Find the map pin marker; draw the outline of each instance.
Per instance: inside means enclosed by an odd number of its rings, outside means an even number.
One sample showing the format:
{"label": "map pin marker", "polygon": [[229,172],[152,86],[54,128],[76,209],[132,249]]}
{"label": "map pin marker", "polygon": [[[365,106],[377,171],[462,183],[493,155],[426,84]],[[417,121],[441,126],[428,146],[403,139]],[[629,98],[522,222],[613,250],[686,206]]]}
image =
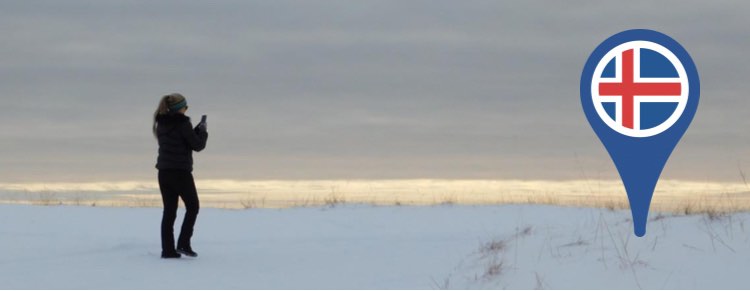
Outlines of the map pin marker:
{"label": "map pin marker", "polygon": [[618,33],[603,41],[590,55],[583,69],[580,84],[580,94],[583,110],[591,126],[609,153],[619,173],[626,190],[632,213],[635,234],[639,237],[645,236],[649,208],[655,187],[668,158],[693,119],[699,102],[700,86],[696,67],[688,53],[678,42],[666,35],[652,30],[634,29]]}

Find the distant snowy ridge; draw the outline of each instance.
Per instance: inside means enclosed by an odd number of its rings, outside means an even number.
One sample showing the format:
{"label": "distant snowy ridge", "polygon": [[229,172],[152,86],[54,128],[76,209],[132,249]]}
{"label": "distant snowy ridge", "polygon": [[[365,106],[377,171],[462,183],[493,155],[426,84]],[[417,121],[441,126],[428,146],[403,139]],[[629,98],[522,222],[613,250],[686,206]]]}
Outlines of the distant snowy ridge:
{"label": "distant snowy ridge", "polygon": [[[267,180],[249,181],[227,180],[200,180],[196,182],[204,206],[222,208],[278,208],[350,203],[358,203],[380,205],[420,205],[453,204],[480,205],[489,204],[514,204],[523,203],[599,207],[614,209],[629,208],[622,183],[618,180],[577,180],[563,181],[541,180],[462,180],[412,179],[408,180]],[[155,181],[123,181],[118,182],[62,183],[0,183],[0,202],[7,203],[158,207],[160,203],[158,186]],[[719,211],[735,211],[750,210],[750,188],[743,183],[701,182],[677,180],[661,180],[657,186],[653,202],[654,209],[675,212],[690,212],[711,209]]]}

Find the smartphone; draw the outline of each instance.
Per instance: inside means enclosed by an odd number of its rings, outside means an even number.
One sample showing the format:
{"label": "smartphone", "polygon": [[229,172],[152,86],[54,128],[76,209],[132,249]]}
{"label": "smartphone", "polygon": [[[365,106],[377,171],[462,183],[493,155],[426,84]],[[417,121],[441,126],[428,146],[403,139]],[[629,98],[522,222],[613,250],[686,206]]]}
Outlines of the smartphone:
{"label": "smartphone", "polygon": [[202,115],[201,122],[199,122],[205,124],[207,119],[207,115]]}

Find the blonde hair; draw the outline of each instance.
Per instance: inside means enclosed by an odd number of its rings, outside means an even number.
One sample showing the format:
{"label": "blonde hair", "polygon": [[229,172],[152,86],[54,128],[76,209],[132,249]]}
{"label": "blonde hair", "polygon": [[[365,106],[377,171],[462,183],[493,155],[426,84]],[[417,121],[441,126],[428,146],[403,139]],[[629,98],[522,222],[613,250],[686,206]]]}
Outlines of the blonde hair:
{"label": "blonde hair", "polygon": [[170,114],[170,107],[185,101],[185,97],[179,93],[173,93],[168,95],[163,96],[158,104],[157,108],[154,114],[153,120],[152,131],[155,137],[157,137],[157,126],[158,124],[157,119],[159,115],[165,115]]}

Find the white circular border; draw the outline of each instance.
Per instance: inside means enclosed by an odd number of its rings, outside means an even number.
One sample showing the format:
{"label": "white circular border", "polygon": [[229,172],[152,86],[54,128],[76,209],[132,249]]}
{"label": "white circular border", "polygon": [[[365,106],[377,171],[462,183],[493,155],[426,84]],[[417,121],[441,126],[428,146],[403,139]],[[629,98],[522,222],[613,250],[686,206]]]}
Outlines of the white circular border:
{"label": "white circular border", "polygon": [[[591,94],[593,103],[599,117],[612,129],[621,134],[632,137],[649,137],[661,133],[671,127],[681,116],[687,104],[689,93],[689,82],[687,74],[681,61],[668,49],[656,43],[648,41],[632,41],[623,43],[612,49],[601,58],[593,74],[591,85]],[[627,128],[618,123],[607,114],[600,100],[599,89],[598,84],[603,81],[611,81],[613,78],[602,78],[601,76],[604,69],[610,60],[621,55],[624,50],[643,48],[655,51],[667,58],[675,67],[678,74],[677,78],[681,84],[681,92],[677,108],[669,118],[656,127],[644,130]],[[614,79],[621,82],[621,74],[619,78]],[[635,78],[634,81],[640,81]]]}

